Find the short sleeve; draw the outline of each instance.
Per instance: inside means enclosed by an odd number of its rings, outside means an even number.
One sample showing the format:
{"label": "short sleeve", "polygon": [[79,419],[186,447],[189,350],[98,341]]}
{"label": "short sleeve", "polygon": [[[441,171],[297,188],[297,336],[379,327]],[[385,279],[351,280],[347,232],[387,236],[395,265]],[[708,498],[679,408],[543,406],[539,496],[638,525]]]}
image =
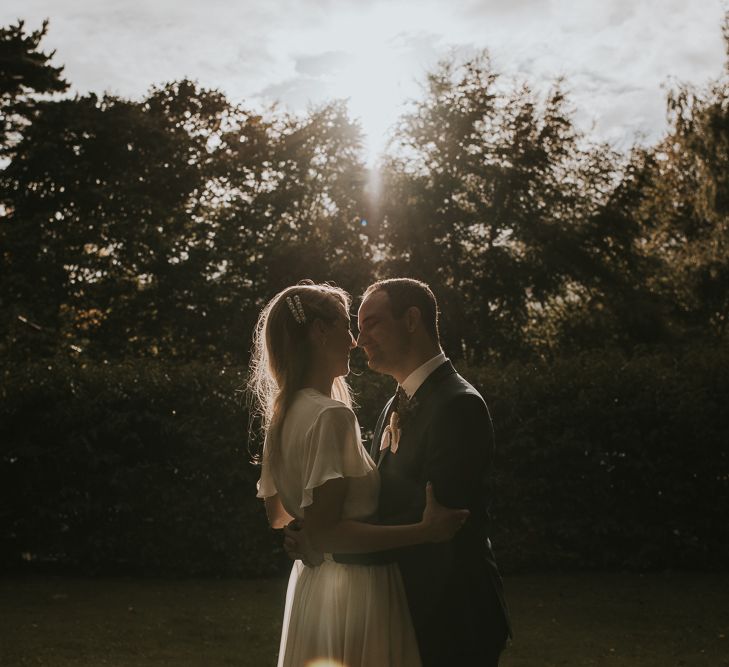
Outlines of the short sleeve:
{"label": "short sleeve", "polygon": [[271,471],[270,463],[266,454],[268,450],[264,444],[264,454],[262,458],[261,475],[257,483],[257,498],[265,498],[275,496],[278,492]]}
{"label": "short sleeve", "polygon": [[301,509],[313,503],[313,489],[332,479],[347,477],[360,477],[369,473],[374,467],[362,445],[359,427],[355,415],[348,407],[331,407],[321,412],[308,433],[303,464],[303,485],[301,501]]}

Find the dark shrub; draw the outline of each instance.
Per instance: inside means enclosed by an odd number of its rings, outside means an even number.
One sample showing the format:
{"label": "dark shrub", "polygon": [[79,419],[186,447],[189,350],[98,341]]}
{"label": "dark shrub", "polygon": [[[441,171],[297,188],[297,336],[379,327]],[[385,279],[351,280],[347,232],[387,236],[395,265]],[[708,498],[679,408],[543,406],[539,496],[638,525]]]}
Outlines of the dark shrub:
{"label": "dark shrub", "polygon": [[[280,571],[288,564],[281,548],[281,536],[268,528],[261,502],[254,498],[258,469],[251,464],[247,441],[247,418],[241,394],[245,370],[207,363],[182,365],[140,359],[112,366],[56,360],[4,367],[0,421],[0,561],[6,567],[50,565],[65,569],[166,574],[264,575]],[[708,349],[643,351],[630,357],[618,352],[591,353],[540,365],[526,364],[462,369],[465,376],[483,391],[493,413],[497,436],[497,456],[493,479],[493,540],[502,569],[599,568],[725,568],[729,558],[725,511],[729,504],[729,411],[729,351]],[[379,411],[395,385],[392,380],[365,371],[352,376],[364,438],[369,439]]]}

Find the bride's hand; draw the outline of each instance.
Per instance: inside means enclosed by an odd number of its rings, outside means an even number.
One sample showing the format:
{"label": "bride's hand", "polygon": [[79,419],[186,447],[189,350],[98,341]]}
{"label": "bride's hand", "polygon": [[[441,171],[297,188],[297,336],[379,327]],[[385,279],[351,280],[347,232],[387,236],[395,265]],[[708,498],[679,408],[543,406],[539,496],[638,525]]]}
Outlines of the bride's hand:
{"label": "bride's hand", "polygon": [[452,539],[471,513],[466,509],[449,509],[439,504],[435,498],[431,481],[426,484],[426,505],[423,514],[422,521],[429,542],[443,542]]}

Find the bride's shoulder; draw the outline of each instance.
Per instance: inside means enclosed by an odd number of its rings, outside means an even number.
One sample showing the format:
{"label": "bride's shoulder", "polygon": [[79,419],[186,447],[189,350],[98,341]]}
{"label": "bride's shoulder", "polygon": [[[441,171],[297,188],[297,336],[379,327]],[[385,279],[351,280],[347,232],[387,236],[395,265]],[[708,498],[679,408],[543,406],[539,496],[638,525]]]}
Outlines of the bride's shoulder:
{"label": "bride's shoulder", "polygon": [[351,409],[343,403],[314,389],[308,388],[298,390],[297,395],[298,402],[299,401],[322,410],[329,409],[340,408],[351,411]]}
{"label": "bride's shoulder", "polygon": [[353,444],[361,443],[361,431],[356,416],[351,408],[336,400],[330,399],[325,403],[321,403],[307,430],[306,437],[309,442],[313,444],[330,443],[338,448]]}
{"label": "bride's shoulder", "polygon": [[300,391],[297,397],[298,411],[302,420],[308,422],[312,429],[332,427],[346,428],[348,426],[357,428],[357,417],[351,408],[340,401],[332,398],[312,389],[305,389]]}
{"label": "bride's shoulder", "polygon": [[304,389],[299,391],[294,402],[298,412],[308,415],[310,420],[316,422],[322,417],[327,420],[331,419],[340,420],[357,420],[352,409],[341,402],[312,389]]}

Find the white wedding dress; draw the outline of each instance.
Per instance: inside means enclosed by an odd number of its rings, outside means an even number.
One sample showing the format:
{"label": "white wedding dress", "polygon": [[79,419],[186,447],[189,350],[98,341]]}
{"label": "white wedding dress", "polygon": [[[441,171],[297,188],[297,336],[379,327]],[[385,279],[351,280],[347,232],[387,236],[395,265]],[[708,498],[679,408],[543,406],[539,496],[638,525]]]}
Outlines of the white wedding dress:
{"label": "white wedding dress", "polygon": [[[330,667],[409,667],[421,664],[399,570],[395,564],[376,566],[339,564],[328,555],[319,567],[306,567],[298,560],[293,565],[287,591],[278,663],[279,667],[302,667],[321,664]],[[278,465],[272,466],[264,454],[257,496],[263,498],[278,494],[287,512],[297,518],[304,518],[304,509],[313,502],[313,489],[332,478],[347,477],[349,482],[342,513],[343,519],[366,520],[375,514],[379,489],[379,475],[375,465],[362,444],[359,427],[353,412],[341,403],[309,388],[297,393],[286,415],[281,436],[281,454]]]}

